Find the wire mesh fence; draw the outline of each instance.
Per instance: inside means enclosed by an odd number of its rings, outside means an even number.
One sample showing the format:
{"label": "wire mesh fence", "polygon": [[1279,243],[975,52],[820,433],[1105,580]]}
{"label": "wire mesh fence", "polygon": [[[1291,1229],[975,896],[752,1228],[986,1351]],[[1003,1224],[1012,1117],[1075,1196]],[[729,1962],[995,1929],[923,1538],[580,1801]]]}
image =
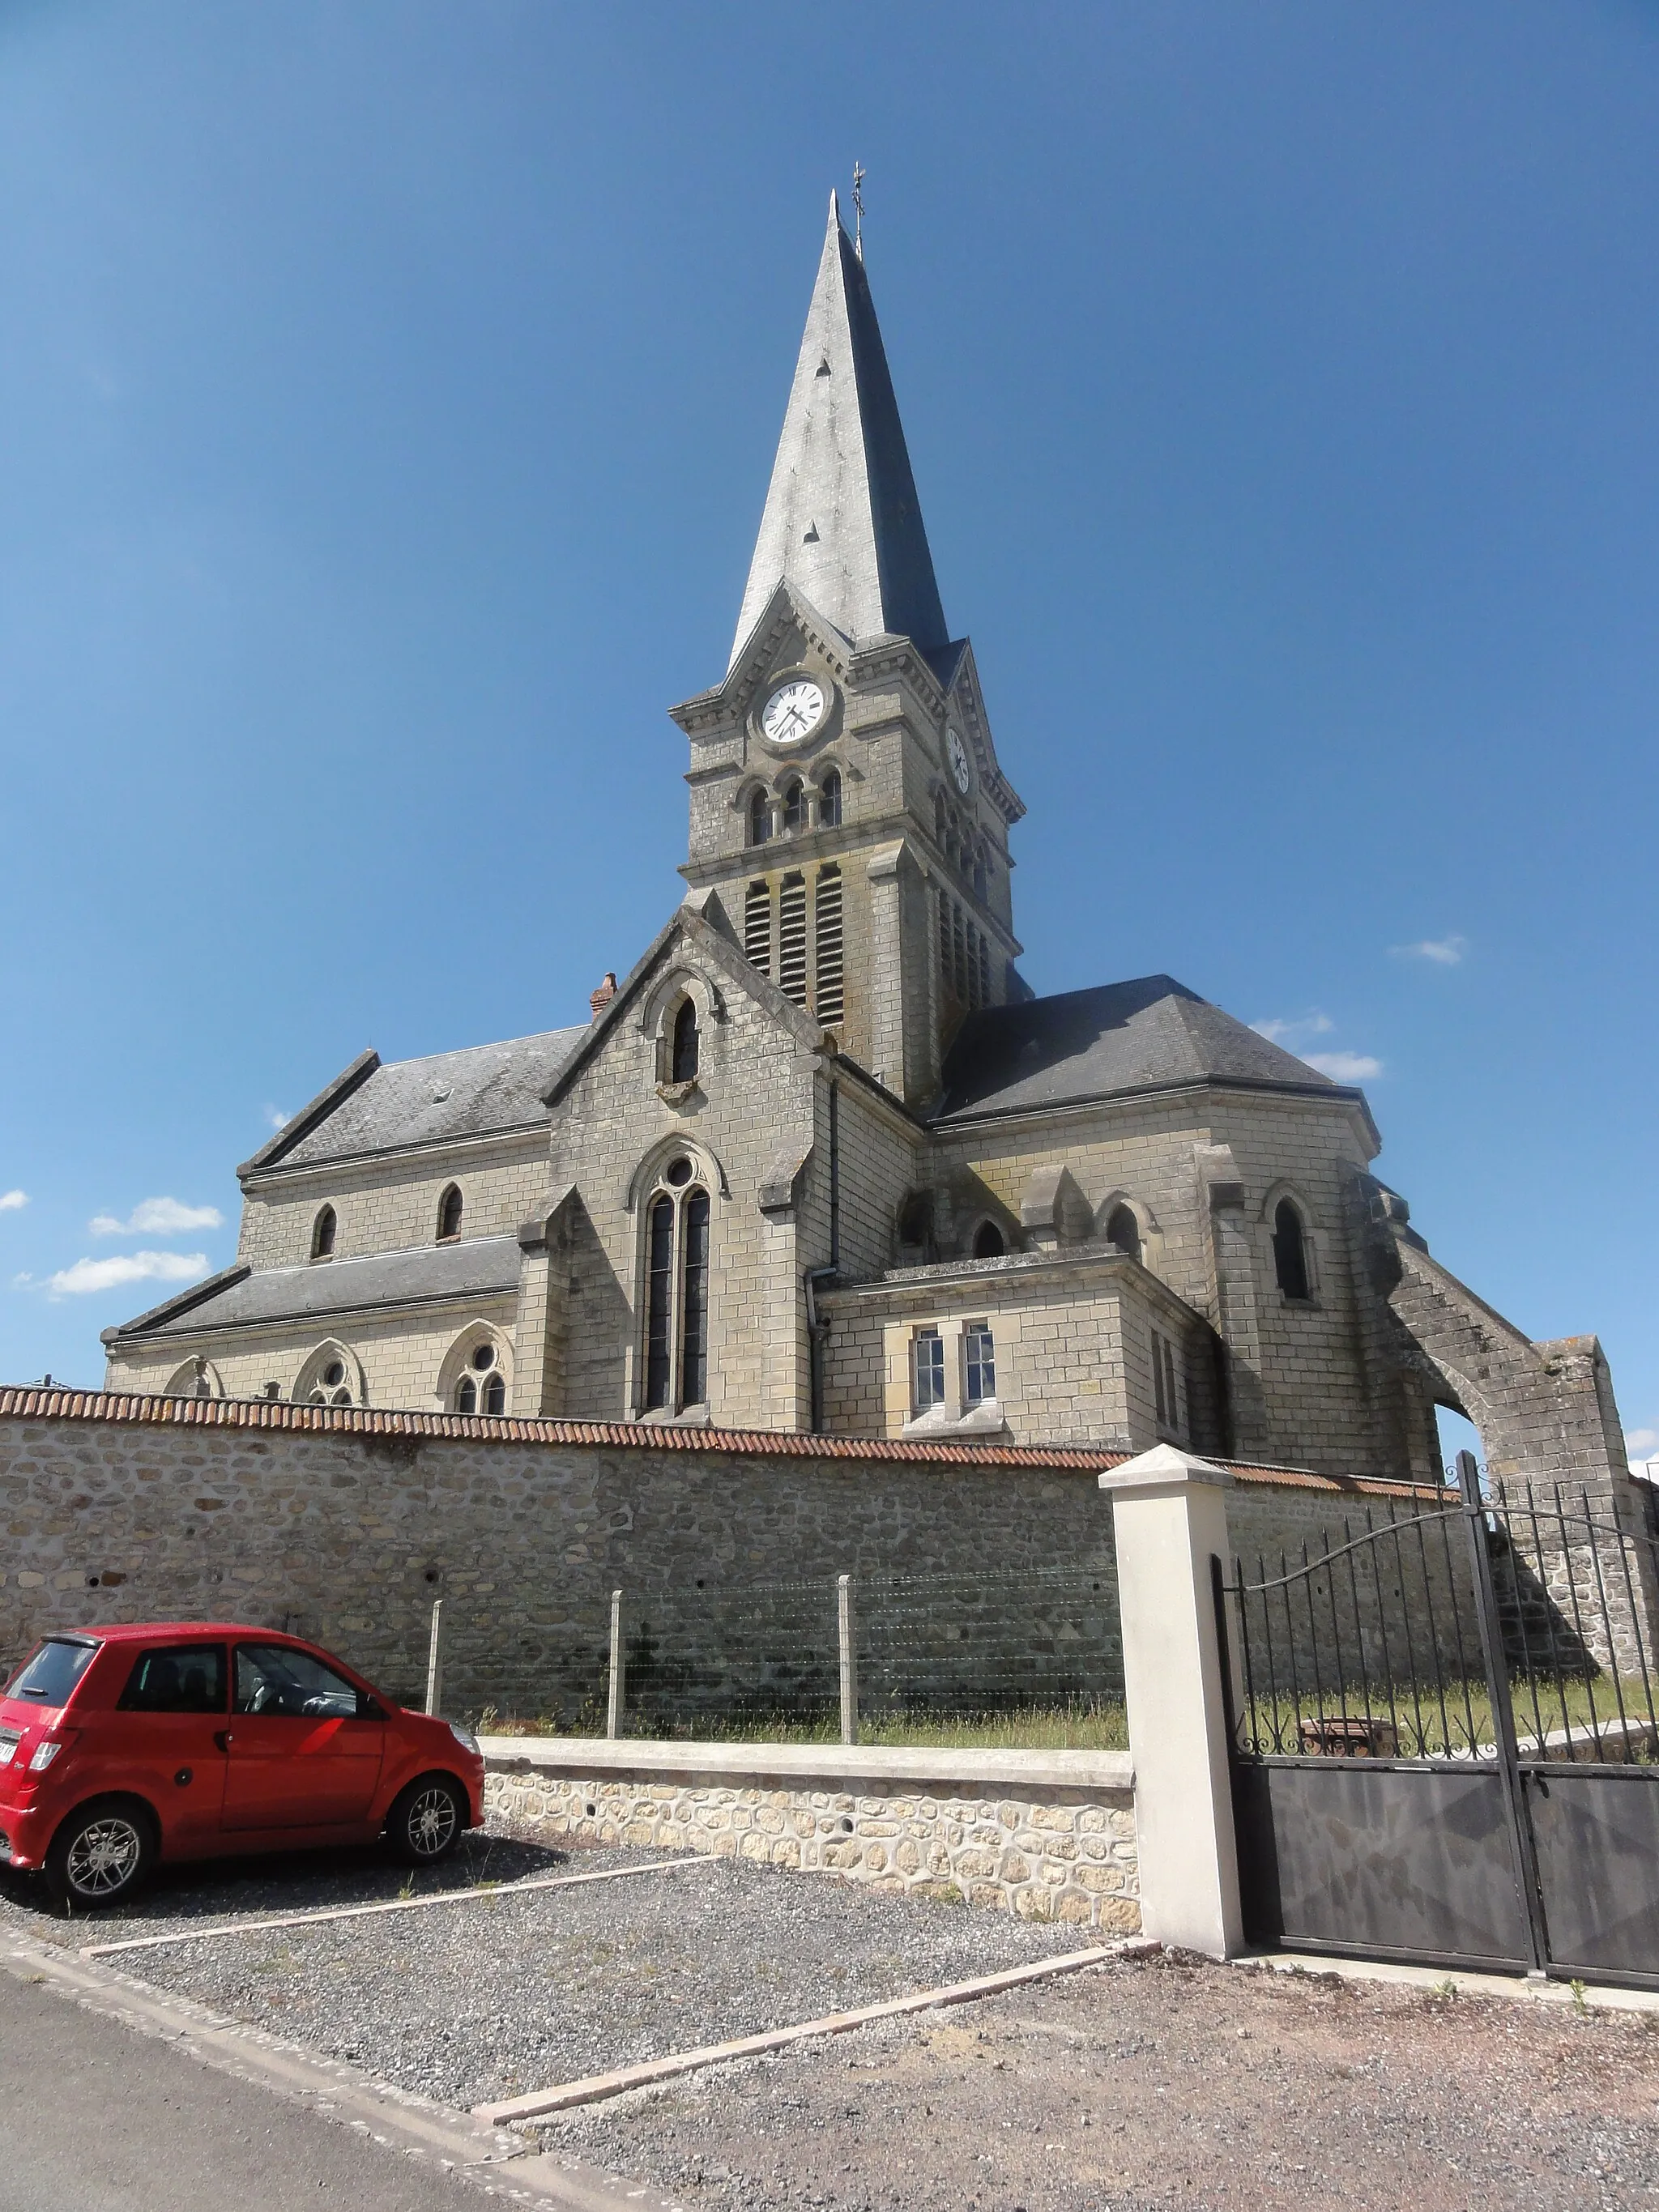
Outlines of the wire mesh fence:
{"label": "wire mesh fence", "polygon": [[819,1577],[734,1583],[709,1579],[619,1593],[611,1615],[595,1605],[555,1622],[495,1664],[465,1613],[450,1620],[447,1633],[471,1650],[467,1664],[448,1676],[458,1702],[492,1722],[570,1733],[655,1736],[922,1741],[975,1731],[1005,1741],[1123,1741],[1121,1640],[1115,1571],[1109,1562],[952,1573]]}

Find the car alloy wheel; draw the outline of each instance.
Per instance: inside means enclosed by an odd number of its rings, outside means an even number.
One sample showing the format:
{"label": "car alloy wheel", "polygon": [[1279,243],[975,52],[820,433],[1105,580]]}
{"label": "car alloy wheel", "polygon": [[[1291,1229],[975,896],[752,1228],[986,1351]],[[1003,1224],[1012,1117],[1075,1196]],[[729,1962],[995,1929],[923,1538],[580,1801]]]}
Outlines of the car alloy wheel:
{"label": "car alloy wheel", "polygon": [[131,1820],[113,1813],[88,1820],[71,1841],[64,1863],[68,1884],[76,1894],[87,1900],[100,1900],[117,1895],[133,1881],[143,1856],[143,1838]]}
{"label": "car alloy wheel", "polygon": [[446,1785],[435,1783],[418,1791],[410,1801],[405,1820],[405,1830],[410,1851],[421,1858],[433,1858],[443,1855],[453,1840],[459,1822],[453,1794]]}

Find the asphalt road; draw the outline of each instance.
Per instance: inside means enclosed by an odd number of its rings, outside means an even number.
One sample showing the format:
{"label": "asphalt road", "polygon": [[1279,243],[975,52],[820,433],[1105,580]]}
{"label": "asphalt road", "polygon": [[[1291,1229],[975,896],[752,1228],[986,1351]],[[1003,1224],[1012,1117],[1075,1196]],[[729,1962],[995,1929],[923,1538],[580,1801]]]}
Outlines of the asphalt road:
{"label": "asphalt road", "polygon": [[287,2212],[337,2204],[356,2212],[477,2212],[492,2200],[447,2172],[196,2060],[36,1984],[0,1972],[0,2212]]}

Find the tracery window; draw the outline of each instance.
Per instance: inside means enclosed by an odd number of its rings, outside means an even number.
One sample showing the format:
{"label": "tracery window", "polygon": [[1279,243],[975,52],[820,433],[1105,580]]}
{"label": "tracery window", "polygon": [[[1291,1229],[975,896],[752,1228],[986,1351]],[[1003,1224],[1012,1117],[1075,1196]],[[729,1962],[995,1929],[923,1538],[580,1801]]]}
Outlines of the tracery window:
{"label": "tracery window", "polygon": [[318,1405],[349,1406],[353,1401],[344,1361],[336,1356],[325,1365],[316,1384],[310,1391],[308,1402]]}
{"label": "tracery window", "polygon": [[469,1356],[467,1366],[454,1385],[453,1411],[465,1414],[501,1415],[505,1411],[506,1383],[495,1344],[487,1340],[479,1343]]}
{"label": "tracery window", "polygon": [[1278,1286],[1287,1298],[1307,1300],[1312,1293],[1304,1226],[1299,1211],[1289,1198],[1281,1200],[1275,1210],[1273,1245]]}
{"label": "tracery window", "polygon": [[332,1206],[325,1205],[315,1217],[313,1228],[310,1256],[314,1261],[331,1259],[334,1254],[337,1228],[337,1215]]}
{"label": "tracery window", "polygon": [[676,1412],[707,1403],[708,1342],[708,1303],[711,1197],[689,1157],[678,1156],[666,1164],[646,1210],[644,1412]]}
{"label": "tracery window", "polygon": [[460,1235],[463,1213],[463,1200],[461,1190],[458,1185],[452,1183],[446,1188],[440,1200],[438,1216],[437,1237],[440,1243],[458,1240]]}
{"label": "tracery window", "polygon": [[820,826],[829,828],[840,826],[842,817],[842,781],[839,770],[831,769],[825,775],[820,786],[818,803],[818,820]]}

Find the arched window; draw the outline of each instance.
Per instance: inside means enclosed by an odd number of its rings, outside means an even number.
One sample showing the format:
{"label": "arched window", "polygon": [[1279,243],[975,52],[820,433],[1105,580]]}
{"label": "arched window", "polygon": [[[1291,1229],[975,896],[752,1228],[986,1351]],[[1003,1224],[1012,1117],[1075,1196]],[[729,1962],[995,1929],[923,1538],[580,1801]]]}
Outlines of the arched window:
{"label": "arched window", "polygon": [[697,1077],[699,1063],[699,1035],[696,1005],[688,998],[680,1005],[673,1026],[671,1079],[674,1084],[690,1083]]}
{"label": "arched window", "polygon": [[644,1412],[676,1412],[707,1403],[708,1394],[708,1278],[711,1199],[690,1159],[680,1155],[667,1163],[646,1211]]}
{"label": "arched window", "polygon": [[334,1254],[337,1227],[337,1216],[332,1206],[325,1206],[315,1217],[313,1228],[310,1256],[314,1261],[326,1261]]}
{"label": "arched window", "polygon": [[1006,1253],[1006,1242],[1002,1231],[995,1223],[988,1220],[981,1225],[975,1236],[971,1255],[975,1259],[987,1259],[1002,1256]]}
{"label": "arched window", "polygon": [[452,1183],[443,1192],[439,1203],[437,1236],[439,1242],[456,1241],[460,1236],[463,1215],[463,1195],[459,1185]]}
{"label": "arched window", "polygon": [[821,827],[832,828],[841,825],[842,816],[842,784],[840,771],[832,769],[824,775],[820,787],[818,805],[818,819]]}
{"label": "arched window", "polygon": [[765,791],[757,791],[750,799],[748,810],[749,842],[753,845],[761,845],[769,841],[770,829],[769,804]]}
{"label": "arched window", "polygon": [[975,856],[973,871],[973,886],[975,898],[982,905],[987,902],[988,892],[988,869],[985,856],[982,853]]}
{"label": "arched window", "polygon": [[1275,1209],[1273,1245],[1278,1286],[1287,1298],[1307,1299],[1311,1294],[1304,1227],[1299,1212],[1291,1200],[1283,1199]]}
{"label": "arched window", "polygon": [[308,1402],[317,1405],[350,1406],[353,1401],[346,1366],[343,1359],[337,1356],[327,1362],[308,1395]]}
{"label": "arched window", "polygon": [[1126,1204],[1121,1204],[1114,1208],[1107,1221],[1105,1231],[1106,1241],[1127,1256],[1138,1260],[1142,1256],[1139,1223],[1132,1208]]}
{"label": "arched window", "polygon": [[787,832],[798,832],[807,825],[807,805],[804,784],[798,778],[787,785],[782,794],[783,825]]}
{"label": "arched window", "polygon": [[469,1356],[467,1366],[454,1385],[453,1411],[465,1414],[500,1415],[505,1412],[506,1384],[496,1346],[491,1340],[480,1341]]}

